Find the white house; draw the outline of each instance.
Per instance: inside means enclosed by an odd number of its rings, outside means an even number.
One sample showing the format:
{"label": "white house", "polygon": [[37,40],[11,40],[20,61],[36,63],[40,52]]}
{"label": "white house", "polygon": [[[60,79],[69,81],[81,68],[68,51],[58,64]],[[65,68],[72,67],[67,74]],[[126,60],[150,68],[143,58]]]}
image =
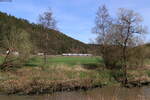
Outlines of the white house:
{"label": "white house", "polygon": [[18,52],[14,49],[7,49],[6,54],[11,53],[15,56],[19,56],[19,52]]}
{"label": "white house", "polygon": [[37,53],[38,56],[43,56],[45,54],[43,53]]}
{"label": "white house", "polygon": [[92,54],[82,54],[70,53],[63,53],[62,56],[92,56]]}

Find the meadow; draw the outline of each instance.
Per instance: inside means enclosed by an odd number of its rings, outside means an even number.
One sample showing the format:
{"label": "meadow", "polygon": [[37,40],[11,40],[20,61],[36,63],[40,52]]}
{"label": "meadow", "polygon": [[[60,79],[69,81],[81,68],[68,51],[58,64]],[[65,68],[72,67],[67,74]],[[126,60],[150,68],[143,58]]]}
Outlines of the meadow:
{"label": "meadow", "polygon": [[[90,66],[90,65],[93,66],[97,66],[101,64],[102,64],[103,60],[102,62],[102,58],[97,56],[97,57],[90,56],[84,57],[80,56],[80,57],[75,56],[77,57],[71,56],[49,56],[47,59],[47,66],[52,65],[60,65],[64,64],[62,65],[67,65],[71,67],[76,65],[80,65],[87,66],[85,65]],[[44,60],[42,56],[34,56],[30,58],[25,65],[28,66],[34,66],[32,67],[36,66],[40,66],[43,65]]]}

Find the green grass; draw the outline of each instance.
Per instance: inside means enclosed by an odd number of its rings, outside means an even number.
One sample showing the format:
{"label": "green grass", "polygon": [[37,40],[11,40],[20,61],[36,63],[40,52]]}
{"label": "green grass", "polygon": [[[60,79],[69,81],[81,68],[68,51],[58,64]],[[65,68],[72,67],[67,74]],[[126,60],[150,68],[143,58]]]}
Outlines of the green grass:
{"label": "green grass", "polygon": [[[66,57],[60,56],[57,56],[53,57],[48,57],[47,61],[48,65],[54,65],[63,64],[71,66],[78,65],[91,65],[95,66],[101,63],[102,63],[102,59],[99,57]],[[29,66],[38,66],[43,65],[43,59],[44,61],[43,57],[35,56],[37,57],[34,57],[30,58],[26,65]]]}
{"label": "green grass", "polygon": [[0,64],[2,64],[4,60],[4,57],[2,56],[0,56]]}
{"label": "green grass", "polygon": [[145,59],[144,62],[145,65],[150,65],[150,59]]}

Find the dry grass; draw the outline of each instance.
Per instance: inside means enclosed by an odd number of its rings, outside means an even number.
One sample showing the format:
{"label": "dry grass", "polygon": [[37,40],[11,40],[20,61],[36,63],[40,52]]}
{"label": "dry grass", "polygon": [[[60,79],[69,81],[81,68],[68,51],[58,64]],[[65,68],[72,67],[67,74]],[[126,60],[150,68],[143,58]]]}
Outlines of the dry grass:
{"label": "dry grass", "polygon": [[133,70],[128,72],[129,77],[128,80],[131,81],[135,81],[136,82],[137,81],[142,83],[143,82],[150,82],[150,78],[146,72],[144,71],[146,70],[141,71]]}
{"label": "dry grass", "polygon": [[[38,67],[28,67],[15,70],[17,71],[6,72],[2,72],[0,73],[0,77],[2,77],[2,79],[0,79],[0,88],[1,92],[4,92],[8,94],[17,94],[15,93],[22,94],[36,94],[48,92],[61,91],[66,90],[81,89],[79,88],[85,89],[90,88],[94,86],[99,86],[103,85],[103,80],[109,80],[108,77],[104,78],[104,76],[100,73],[94,70],[92,71],[82,68],[82,66],[68,67],[70,66],[64,65],[56,65],[58,66],[54,66],[48,67],[43,70],[42,68]],[[103,78],[105,79],[102,79]]]}

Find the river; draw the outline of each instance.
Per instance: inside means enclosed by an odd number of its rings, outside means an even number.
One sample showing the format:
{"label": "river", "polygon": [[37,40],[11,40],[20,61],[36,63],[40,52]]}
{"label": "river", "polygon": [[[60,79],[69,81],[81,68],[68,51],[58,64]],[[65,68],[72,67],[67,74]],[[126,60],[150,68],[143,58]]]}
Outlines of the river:
{"label": "river", "polygon": [[8,96],[4,95],[0,95],[0,100],[150,100],[150,87],[134,88],[129,89],[125,88],[113,87],[103,87],[105,88],[101,88],[91,89],[87,91],[80,91],[64,92],[59,92],[51,94],[38,95],[34,96],[18,96],[14,95]]}

